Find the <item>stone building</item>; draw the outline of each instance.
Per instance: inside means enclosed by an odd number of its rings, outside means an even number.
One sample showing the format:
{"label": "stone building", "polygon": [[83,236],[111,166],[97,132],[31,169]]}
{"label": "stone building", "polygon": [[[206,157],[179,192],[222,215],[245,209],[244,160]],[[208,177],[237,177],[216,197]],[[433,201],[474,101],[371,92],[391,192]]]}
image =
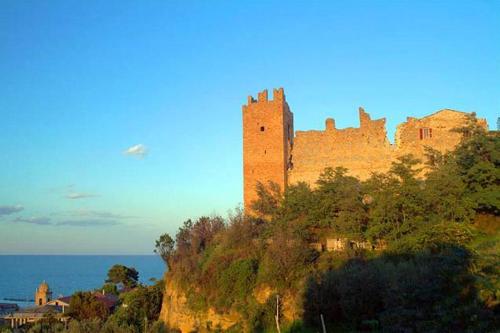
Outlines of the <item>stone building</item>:
{"label": "stone building", "polygon": [[52,293],[47,283],[43,281],[36,290],[35,295],[35,306],[33,307],[18,309],[7,314],[0,318],[7,321],[12,328],[17,328],[28,324],[32,324],[50,317],[65,323],[69,319],[63,313],[63,306],[51,304]]}
{"label": "stone building", "polygon": [[284,90],[280,88],[273,91],[273,99],[269,101],[267,89],[260,93],[257,100],[250,96],[248,98],[248,104],[243,106],[243,133],[244,189],[244,203],[253,202],[257,197],[255,191],[255,184],[259,181],[273,181],[282,187],[288,183],[288,171],[291,167],[291,152],[293,145],[293,116],[285,99]]}
{"label": "stone building", "polygon": [[[269,100],[267,90],[260,92],[256,101],[252,96],[248,96],[248,103],[242,107],[243,121],[243,164],[244,186],[244,206],[248,208],[251,202],[258,198],[254,187],[259,182],[266,184],[271,181],[279,185],[282,190],[289,184],[305,181],[313,187],[321,172],[327,167],[334,168],[340,166],[347,168],[349,174],[364,180],[374,172],[387,172],[397,158],[404,155],[411,154],[423,161],[425,160],[425,147],[428,146],[441,152],[452,150],[460,142],[461,134],[453,130],[465,126],[468,113],[448,109],[444,109],[422,118],[407,117],[407,121],[397,126],[394,145],[388,140],[385,126],[386,118],[373,120],[363,108],[359,108],[360,127],[356,128],[337,129],[333,118],[326,119],[325,130],[294,131],[293,115],[286,100],[283,88],[273,90],[273,98]],[[483,119],[479,119],[479,123],[487,129],[487,122]]]}
{"label": "stone building", "polygon": [[41,306],[46,304],[50,301],[52,296],[52,292],[49,287],[47,283],[43,281],[36,290],[35,295],[35,303],[37,306]]}

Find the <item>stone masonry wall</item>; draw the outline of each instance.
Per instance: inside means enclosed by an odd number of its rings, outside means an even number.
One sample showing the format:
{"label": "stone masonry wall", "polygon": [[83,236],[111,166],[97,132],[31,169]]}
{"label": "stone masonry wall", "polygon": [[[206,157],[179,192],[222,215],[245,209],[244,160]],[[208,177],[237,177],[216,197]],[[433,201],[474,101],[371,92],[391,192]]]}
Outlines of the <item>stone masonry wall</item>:
{"label": "stone masonry wall", "polygon": [[[408,117],[406,122],[398,125],[396,133],[395,144],[391,145],[387,139],[385,127],[385,119],[371,120],[368,114],[360,107],[360,128],[335,129],[334,119],[327,119],[325,131],[297,131],[292,156],[293,167],[289,171],[290,184],[303,181],[313,186],[322,171],[327,167],[343,166],[349,170],[349,174],[362,179],[369,178],[373,172],[387,172],[393,163],[398,157],[409,154],[425,162],[425,147],[428,146],[442,152],[450,151],[460,142],[461,134],[453,130],[466,125],[467,113],[445,109],[420,119]],[[479,123],[487,129],[487,122],[483,119],[479,119]]]}
{"label": "stone masonry wall", "polygon": [[249,207],[250,203],[256,199],[255,185],[259,182],[266,184],[270,181],[277,183],[283,191],[288,182],[287,176],[290,160],[290,151],[293,144],[293,116],[286,102],[283,88],[273,90],[273,99],[269,101],[267,89],[258,94],[258,101],[248,96],[248,104],[243,106],[243,156],[244,190],[244,201],[245,207]]}
{"label": "stone masonry wall", "polygon": [[[328,167],[344,167],[348,169],[348,173],[363,180],[369,178],[373,172],[387,172],[398,157],[410,154],[425,162],[425,145],[443,152],[450,151],[460,142],[461,134],[453,130],[466,125],[468,113],[447,109],[441,110],[423,118],[408,117],[407,121],[397,126],[394,146],[388,140],[385,125],[385,119],[372,120],[363,108],[359,108],[360,128],[336,129],[334,119],[326,119],[325,130],[298,131],[293,136],[293,115],[285,99],[284,90],[280,88],[273,91],[273,100],[268,100],[267,90],[259,93],[257,101],[250,96],[247,104],[243,108],[244,205],[248,208],[251,202],[256,199],[255,185],[259,181],[265,184],[269,181],[276,182],[283,190],[287,185],[303,181],[314,186],[321,172]],[[488,129],[485,119],[479,119],[479,124]]]}
{"label": "stone masonry wall", "polygon": [[[462,127],[466,124],[467,118],[467,114],[462,112],[448,109],[444,109],[428,116],[419,119],[412,117],[407,117],[407,121],[397,126],[395,144],[398,155],[411,154],[423,157],[425,152],[425,146],[444,152],[452,149],[461,141],[461,134],[453,130]],[[487,129],[487,122],[483,119],[479,119],[479,123]],[[426,134],[420,130],[426,130]]]}
{"label": "stone masonry wall", "polygon": [[297,131],[292,152],[292,167],[289,171],[290,184],[303,181],[314,184],[323,170],[327,167],[334,167],[341,166],[349,169],[350,174],[363,178],[368,178],[373,171],[384,172],[388,170],[392,156],[393,150],[386,136],[385,119],[371,120],[369,115],[361,107],[359,110],[360,128],[335,129],[334,119],[327,119],[325,131]]}

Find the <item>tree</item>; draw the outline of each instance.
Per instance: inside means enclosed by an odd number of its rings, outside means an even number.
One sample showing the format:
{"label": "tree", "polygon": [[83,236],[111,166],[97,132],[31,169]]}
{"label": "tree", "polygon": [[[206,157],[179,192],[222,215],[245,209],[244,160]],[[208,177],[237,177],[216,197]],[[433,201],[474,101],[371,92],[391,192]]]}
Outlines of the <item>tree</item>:
{"label": "tree", "polygon": [[487,134],[480,132],[462,142],[455,152],[455,162],[457,166],[458,172],[466,186],[466,193],[475,203],[478,212],[496,215],[500,214],[500,183],[500,136],[497,134]]}
{"label": "tree", "polygon": [[136,332],[143,332],[146,320],[150,323],[152,323],[158,319],[162,304],[162,299],[164,287],[163,281],[161,280],[152,286],[145,286],[141,285],[131,291],[122,294],[123,302],[124,306],[120,307],[113,315],[108,322],[120,327],[134,327]]}
{"label": "tree", "polygon": [[117,264],[112,267],[108,272],[108,278],[105,282],[117,284],[121,283],[123,285],[128,288],[132,288],[136,286],[138,281],[139,274],[135,268],[131,268],[121,265]]}
{"label": "tree", "polygon": [[90,292],[77,292],[71,297],[70,306],[69,305],[70,310],[69,315],[73,318],[79,321],[89,319],[99,319],[103,320],[107,318],[109,314],[108,308],[101,302]]}
{"label": "tree", "polygon": [[267,218],[271,217],[276,214],[280,205],[282,201],[282,194],[280,186],[276,182],[269,181],[267,186],[260,182],[257,182],[255,189],[258,197],[259,198],[251,203],[251,209],[258,213],[261,218]]}
{"label": "tree", "polygon": [[345,235],[359,239],[363,237],[363,232],[366,226],[367,218],[366,209],[362,201],[361,185],[359,179],[347,175],[348,169],[341,167],[334,168],[326,168],[317,181],[318,188],[315,192],[315,204],[310,215],[311,222],[323,227],[332,228],[335,233]]}
{"label": "tree", "polygon": [[156,240],[155,248],[154,252],[160,255],[160,256],[164,261],[169,269],[171,268],[172,261],[172,257],[174,253],[175,246],[175,242],[169,234],[165,233],[166,234],[162,234],[158,240]]}
{"label": "tree", "polygon": [[409,155],[399,157],[398,161],[394,162],[390,170],[387,174],[375,174],[369,179],[364,184],[365,191],[374,199],[370,205],[369,214],[370,222],[368,226],[367,233],[368,238],[375,240],[378,239],[387,239],[391,240],[398,239],[411,232],[417,229],[427,218],[425,195],[425,183],[417,177],[420,170],[415,167],[420,162]]}
{"label": "tree", "polygon": [[119,295],[118,289],[115,283],[105,283],[100,290],[96,290],[99,291],[101,291],[107,294]]}

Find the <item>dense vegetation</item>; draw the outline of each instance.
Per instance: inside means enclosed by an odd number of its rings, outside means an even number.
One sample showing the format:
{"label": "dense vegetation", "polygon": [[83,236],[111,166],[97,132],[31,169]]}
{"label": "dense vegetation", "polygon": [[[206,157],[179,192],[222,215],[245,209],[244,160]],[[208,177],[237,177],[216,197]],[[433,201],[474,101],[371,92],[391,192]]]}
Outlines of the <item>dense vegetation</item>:
{"label": "dense vegetation", "polygon": [[[401,157],[386,174],[375,174],[364,182],[348,175],[348,170],[341,168],[325,170],[314,188],[302,183],[288,187],[284,193],[274,184],[258,184],[259,199],[252,206],[258,217],[246,216],[238,211],[226,221],[219,217],[204,217],[186,221],[174,238],[164,234],[157,242],[157,251],[168,263],[170,278],[178,283],[186,295],[191,311],[205,311],[210,307],[221,313],[237,310],[244,319],[233,331],[275,331],[276,294],[298,310],[300,320],[292,323],[281,318],[281,329],[299,332],[310,329],[314,332],[321,330],[320,315],[324,317],[328,331],[375,330],[401,332],[475,331],[487,332],[499,327],[500,303],[498,218],[500,206],[500,138],[494,133],[485,133],[471,117],[468,127],[461,129],[465,138],[455,151],[444,155],[429,148],[425,178],[419,162],[411,156]],[[332,252],[315,250],[312,244],[324,243],[327,238],[338,238],[346,243],[345,250]]]}

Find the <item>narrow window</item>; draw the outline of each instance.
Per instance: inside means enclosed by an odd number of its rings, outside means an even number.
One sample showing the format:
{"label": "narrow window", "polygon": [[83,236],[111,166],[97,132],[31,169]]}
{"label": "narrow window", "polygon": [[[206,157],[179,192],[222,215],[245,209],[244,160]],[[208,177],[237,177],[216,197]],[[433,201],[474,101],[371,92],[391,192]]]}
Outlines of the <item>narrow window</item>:
{"label": "narrow window", "polygon": [[430,128],[420,128],[419,130],[419,134],[420,140],[431,138],[432,138],[432,129]]}
{"label": "narrow window", "polygon": [[261,125],[260,130],[262,133],[265,129],[265,127],[263,126],[262,127]]}

